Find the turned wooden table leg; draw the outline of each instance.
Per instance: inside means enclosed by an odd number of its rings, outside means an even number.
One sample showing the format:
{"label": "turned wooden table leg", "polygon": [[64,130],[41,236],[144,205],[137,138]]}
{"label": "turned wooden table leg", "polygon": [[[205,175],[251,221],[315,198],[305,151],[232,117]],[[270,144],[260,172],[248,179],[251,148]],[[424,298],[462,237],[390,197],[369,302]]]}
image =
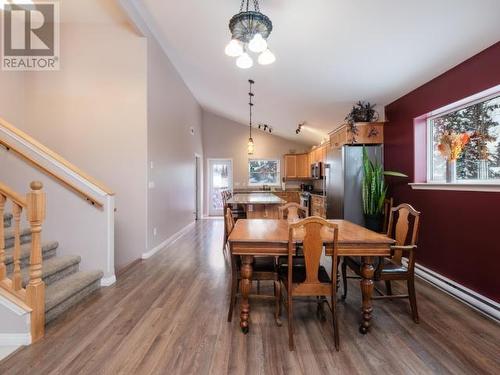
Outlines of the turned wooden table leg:
{"label": "turned wooden table leg", "polygon": [[249,296],[251,288],[252,283],[253,261],[253,256],[241,256],[242,265],[241,266],[241,271],[240,289],[242,297],[241,300],[240,325],[242,332],[246,334],[249,330],[249,321],[250,311]]}
{"label": "turned wooden table leg", "polygon": [[362,298],[362,321],[359,329],[362,334],[366,334],[368,332],[371,325],[372,314],[373,308],[371,299],[374,287],[373,277],[374,277],[374,257],[362,257],[362,262],[361,271],[362,279],[360,283],[361,284]]}

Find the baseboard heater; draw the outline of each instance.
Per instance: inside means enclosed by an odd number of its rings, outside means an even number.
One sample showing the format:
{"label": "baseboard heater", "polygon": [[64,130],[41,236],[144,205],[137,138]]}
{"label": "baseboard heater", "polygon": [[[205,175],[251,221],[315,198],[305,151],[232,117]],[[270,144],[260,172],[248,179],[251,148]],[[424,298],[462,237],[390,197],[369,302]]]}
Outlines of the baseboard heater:
{"label": "baseboard heater", "polygon": [[[416,264],[415,267],[415,273],[418,277],[450,295],[495,321],[500,323],[500,304],[478,293],[423,266]],[[406,259],[403,259],[404,263],[408,263]]]}

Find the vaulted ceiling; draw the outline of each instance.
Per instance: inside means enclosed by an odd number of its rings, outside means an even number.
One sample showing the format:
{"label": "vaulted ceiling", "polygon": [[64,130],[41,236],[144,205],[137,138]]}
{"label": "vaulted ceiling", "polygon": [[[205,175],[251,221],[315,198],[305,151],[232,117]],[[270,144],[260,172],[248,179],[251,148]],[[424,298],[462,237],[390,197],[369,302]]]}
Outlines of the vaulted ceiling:
{"label": "vaulted ceiling", "polygon": [[[140,5],[146,13],[147,22],[157,35],[173,63],[200,104],[206,109],[243,123],[248,121],[247,93],[249,77],[255,80],[255,116],[257,121],[272,125],[276,133],[298,141],[313,143],[340,124],[353,103],[359,100],[367,100],[378,104],[380,113],[385,105],[500,40],[500,0],[426,0],[412,1],[390,0],[260,0],[261,11],[272,19],[274,29],[268,41],[278,60],[270,66],[255,65],[249,70],[236,68],[234,59],[224,55],[224,48],[230,39],[228,20],[239,10],[240,0],[201,1],[197,0],[142,0]],[[295,134],[297,123],[305,120],[308,124],[299,136]]]}

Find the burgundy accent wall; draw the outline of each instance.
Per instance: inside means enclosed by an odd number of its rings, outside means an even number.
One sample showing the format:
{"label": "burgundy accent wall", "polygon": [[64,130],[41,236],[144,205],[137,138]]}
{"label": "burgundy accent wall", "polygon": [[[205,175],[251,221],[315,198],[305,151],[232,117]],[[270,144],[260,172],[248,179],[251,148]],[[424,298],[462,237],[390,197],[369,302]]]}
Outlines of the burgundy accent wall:
{"label": "burgundy accent wall", "polygon": [[500,301],[500,192],[473,192],[412,190],[406,182],[413,182],[421,176],[421,170],[415,170],[415,165],[419,168],[419,160],[415,160],[415,150],[419,156],[419,147],[415,148],[415,136],[420,131],[413,126],[415,119],[429,112],[500,84],[500,41],[490,47],[385,107],[386,118],[388,122],[385,131],[385,169],[404,172],[410,176],[410,181],[400,182],[391,179],[391,193],[396,203],[407,202],[422,212],[417,261],[418,263],[479,293],[498,302]]}

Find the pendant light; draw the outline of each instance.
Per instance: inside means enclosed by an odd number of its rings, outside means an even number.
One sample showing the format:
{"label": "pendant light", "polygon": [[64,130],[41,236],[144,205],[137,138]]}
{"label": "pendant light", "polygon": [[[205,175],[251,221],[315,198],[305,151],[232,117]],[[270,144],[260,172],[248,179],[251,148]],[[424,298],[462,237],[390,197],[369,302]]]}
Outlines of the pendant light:
{"label": "pendant light", "polygon": [[260,65],[268,65],[273,63],[276,59],[275,55],[269,50],[267,41],[273,29],[272,21],[267,16],[260,12],[259,4],[259,0],[253,0],[253,8],[250,0],[241,0],[240,11],[232,17],[229,23],[229,29],[231,33],[231,40],[225,48],[225,54],[231,57],[236,57],[236,65],[242,69],[247,69],[253,67],[253,60],[248,51],[259,54],[257,60]]}
{"label": "pendant light", "polygon": [[253,80],[249,79],[250,88],[249,93],[249,137],[247,147],[247,151],[248,155],[253,155],[255,150],[255,147],[254,142],[252,136],[252,117],[253,99],[254,95],[252,91],[252,86],[255,82]]}

